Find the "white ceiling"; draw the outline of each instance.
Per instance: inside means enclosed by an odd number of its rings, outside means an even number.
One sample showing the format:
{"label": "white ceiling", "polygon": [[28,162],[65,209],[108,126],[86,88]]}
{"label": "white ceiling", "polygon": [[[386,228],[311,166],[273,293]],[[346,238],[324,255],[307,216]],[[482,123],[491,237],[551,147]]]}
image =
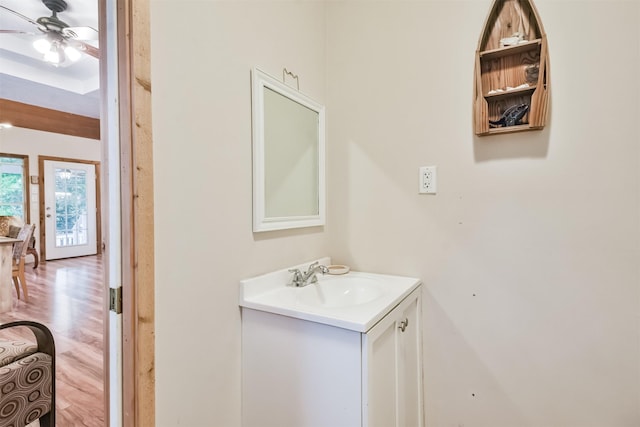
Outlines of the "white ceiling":
{"label": "white ceiling", "polygon": [[[98,118],[100,102],[99,89],[99,60],[89,55],[83,54],[81,59],[75,62],[66,61],[57,66],[44,62],[40,53],[31,45],[42,33],[36,26],[0,8],[0,30],[18,30],[34,34],[14,34],[0,33],[0,98],[11,100],[91,117]],[[68,9],[58,14],[58,18],[66,23],[71,27],[88,26],[98,29],[98,0],[66,0]],[[0,4],[33,20],[43,16],[51,17],[51,11],[39,0],[0,0]],[[90,41],[91,45],[98,46],[97,41]]]}

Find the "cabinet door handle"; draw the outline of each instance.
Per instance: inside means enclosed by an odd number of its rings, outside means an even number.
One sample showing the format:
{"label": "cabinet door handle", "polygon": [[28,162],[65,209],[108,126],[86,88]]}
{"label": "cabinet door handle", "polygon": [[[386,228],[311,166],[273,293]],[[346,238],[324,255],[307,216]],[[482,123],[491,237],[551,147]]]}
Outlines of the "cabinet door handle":
{"label": "cabinet door handle", "polygon": [[398,328],[401,329],[402,332],[404,332],[406,328],[407,328],[409,323],[408,318],[405,318],[405,320],[402,320],[399,325]]}

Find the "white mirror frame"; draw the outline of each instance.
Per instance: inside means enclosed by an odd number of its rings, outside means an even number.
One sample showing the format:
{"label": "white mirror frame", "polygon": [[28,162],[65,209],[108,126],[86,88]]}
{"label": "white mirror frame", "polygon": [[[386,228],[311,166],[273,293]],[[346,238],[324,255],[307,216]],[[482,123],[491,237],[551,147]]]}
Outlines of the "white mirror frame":
{"label": "white mirror frame", "polygon": [[[325,107],[298,91],[281,82],[255,67],[252,71],[252,116],[253,180],[253,232],[259,232],[325,225]],[[264,94],[265,88],[270,89],[281,95],[318,113],[318,174],[318,215],[300,216],[266,217],[265,182],[265,127]]]}

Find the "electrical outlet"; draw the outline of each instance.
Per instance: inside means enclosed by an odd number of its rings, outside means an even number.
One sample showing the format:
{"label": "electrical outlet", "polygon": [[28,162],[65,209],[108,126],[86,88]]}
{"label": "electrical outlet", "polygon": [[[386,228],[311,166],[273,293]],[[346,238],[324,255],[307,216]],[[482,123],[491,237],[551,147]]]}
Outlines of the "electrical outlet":
{"label": "electrical outlet", "polygon": [[419,193],[424,194],[436,194],[436,166],[425,166],[419,168]]}

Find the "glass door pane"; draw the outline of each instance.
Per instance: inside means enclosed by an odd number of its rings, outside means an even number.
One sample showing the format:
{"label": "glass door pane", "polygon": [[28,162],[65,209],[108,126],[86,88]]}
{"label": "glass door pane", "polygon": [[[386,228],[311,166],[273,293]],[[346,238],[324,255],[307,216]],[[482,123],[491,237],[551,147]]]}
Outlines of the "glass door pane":
{"label": "glass door pane", "polygon": [[86,245],[88,241],[87,234],[87,223],[88,219],[87,210],[87,196],[86,191],[87,179],[87,175],[86,171],[81,169],[59,168],[55,167],[55,212],[56,216],[55,227],[55,247],[61,247]]}

